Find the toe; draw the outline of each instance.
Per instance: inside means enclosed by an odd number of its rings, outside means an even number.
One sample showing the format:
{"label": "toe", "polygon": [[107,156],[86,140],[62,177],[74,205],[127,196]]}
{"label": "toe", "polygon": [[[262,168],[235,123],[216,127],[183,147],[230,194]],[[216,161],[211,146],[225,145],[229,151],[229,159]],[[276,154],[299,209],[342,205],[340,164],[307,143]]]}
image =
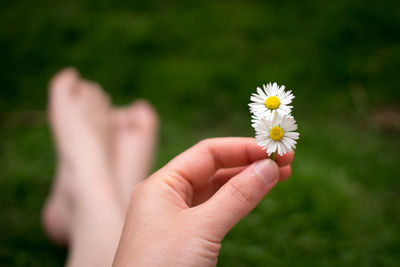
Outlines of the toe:
{"label": "toe", "polygon": [[120,112],[121,114],[120,108],[114,108],[110,113],[110,124],[112,128],[112,129],[116,129],[120,127],[121,123],[121,119]]}
{"label": "toe", "polygon": [[55,75],[54,76],[51,80],[49,85],[50,93],[52,98],[56,98],[61,95],[64,95],[71,94],[76,87],[76,84],[79,78],[79,74],[76,69],[70,67],[62,70]]}
{"label": "toe", "polygon": [[81,82],[80,80],[80,87],[79,85],[80,95],[87,101],[89,101],[94,105],[100,108],[107,108],[110,106],[110,102],[109,97],[105,92],[100,86],[100,85],[94,82],[86,80],[82,80]]}
{"label": "toe", "polygon": [[112,120],[111,124],[114,128],[123,132],[128,131],[128,132],[133,131],[136,133],[143,131],[147,133],[156,131],[158,124],[158,117],[156,112],[154,108],[147,101],[141,100],[137,100],[129,106],[122,108],[117,108],[112,110],[111,116]]}
{"label": "toe", "polygon": [[98,101],[99,104],[101,104],[106,107],[110,105],[110,100],[109,96],[99,83],[91,81],[86,81],[87,84],[90,88],[94,98]]}
{"label": "toe", "polygon": [[151,130],[155,130],[158,126],[158,122],[159,122],[157,113],[152,105],[148,102],[144,100],[136,100],[132,105],[129,111],[129,116],[130,120],[135,122],[135,123],[139,128]]}
{"label": "toe", "polygon": [[128,128],[130,123],[130,119],[129,114],[130,109],[129,107],[127,108],[118,108],[113,110],[112,115],[113,124],[117,129],[121,129]]}

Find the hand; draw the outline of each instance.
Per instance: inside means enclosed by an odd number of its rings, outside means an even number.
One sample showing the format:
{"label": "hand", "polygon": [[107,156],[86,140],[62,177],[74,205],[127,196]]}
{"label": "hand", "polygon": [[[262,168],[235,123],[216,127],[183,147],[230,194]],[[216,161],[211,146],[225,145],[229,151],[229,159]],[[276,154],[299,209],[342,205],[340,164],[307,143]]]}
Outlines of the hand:
{"label": "hand", "polygon": [[135,188],[132,193],[124,228],[113,266],[216,266],[222,240],[229,230],[252,210],[275,185],[278,181],[287,179],[291,172],[290,164],[293,159],[293,153],[278,157],[275,162],[266,158],[266,152],[259,147],[253,138],[216,138],[202,141],[178,156]]}

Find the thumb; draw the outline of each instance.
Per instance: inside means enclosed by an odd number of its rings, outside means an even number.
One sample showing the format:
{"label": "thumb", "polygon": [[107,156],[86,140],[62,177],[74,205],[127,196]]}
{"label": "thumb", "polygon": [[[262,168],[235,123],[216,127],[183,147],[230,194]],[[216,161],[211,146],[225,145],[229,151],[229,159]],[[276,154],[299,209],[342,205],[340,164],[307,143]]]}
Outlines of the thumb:
{"label": "thumb", "polygon": [[213,197],[203,204],[200,211],[205,218],[211,218],[208,225],[214,233],[216,231],[221,240],[231,228],[235,225],[252,210],[253,210],[269,191],[274,187],[278,180],[279,173],[277,164],[272,159],[266,159],[256,162],[232,178],[215,193]]}

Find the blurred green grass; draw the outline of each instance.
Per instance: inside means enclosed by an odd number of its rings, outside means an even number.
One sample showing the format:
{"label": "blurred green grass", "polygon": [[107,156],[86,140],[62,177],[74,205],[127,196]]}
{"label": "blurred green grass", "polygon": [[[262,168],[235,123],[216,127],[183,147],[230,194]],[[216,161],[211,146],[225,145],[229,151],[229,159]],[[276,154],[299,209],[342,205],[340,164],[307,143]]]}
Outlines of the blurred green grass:
{"label": "blurred green grass", "polygon": [[301,138],[296,153],[292,178],[274,189],[255,211],[235,228],[223,242],[219,266],[398,266],[400,259],[399,153],[400,59],[400,5],[398,1],[245,1],[70,1],[60,4],[51,1],[38,0],[34,1],[1,1],[0,6],[0,112],[0,203],[2,210],[0,221],[0,265],[31,266],[58,266],[63,263],[65,252],[54,247],[46,241],[39,223],[40,210],[51,183],[56,159],[45,117],[48,79],[60,68],[71,65],[77,67],[84,77],[98,81],[120,106],[136,98],[146,98],[154,104],[161,118],[160,148],[156,168],[160,167],[180,152],[203,138],[218,136],[252,136],[253,132],[250,126],[247,104],[256,87],[272,80],[285,85],[296,94],[294,114],[300,127]]}

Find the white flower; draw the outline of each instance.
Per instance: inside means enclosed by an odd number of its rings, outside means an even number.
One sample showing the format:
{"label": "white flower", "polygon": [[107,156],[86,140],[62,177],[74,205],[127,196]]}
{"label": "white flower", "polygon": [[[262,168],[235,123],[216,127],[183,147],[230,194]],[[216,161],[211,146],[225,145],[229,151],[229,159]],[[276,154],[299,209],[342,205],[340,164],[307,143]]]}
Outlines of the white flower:
{"label": "white flower", "polygon": [[296,141],[299,137],[299,133],[293,131],[297,130],[297,125],[295,120],[292,116],[288,115],[281,116],[275,116],[273,120],[269,120],[265,118],[260,118],[255,128],[256,132],[256,138],[257,144],[267,151],[268,155],[270,155],[275,152],[282,156],[284,154],[296,148]]}
{"label": "white flower", "polygon": [[279,87],[276,83],[266,85],[263,85],[264,91],[261,88],[257,87],[258,94],[251,94],[250,100],[253,102],[249,104],[251,113],[259,117],[265,117],[272,120],[275,114],[282,116],[290,114],[292,106],[287,105],[291,103],[294,96],[290,91],[284,91],[285,87],[284,85]]}
{"label": "white flower", "polygon": [[251,118],[252,118],[251,121],[252,124],[250,125],[255,129],[259,122],[261,118],[262,117],[260,117],[256,115],[252,115]]}

